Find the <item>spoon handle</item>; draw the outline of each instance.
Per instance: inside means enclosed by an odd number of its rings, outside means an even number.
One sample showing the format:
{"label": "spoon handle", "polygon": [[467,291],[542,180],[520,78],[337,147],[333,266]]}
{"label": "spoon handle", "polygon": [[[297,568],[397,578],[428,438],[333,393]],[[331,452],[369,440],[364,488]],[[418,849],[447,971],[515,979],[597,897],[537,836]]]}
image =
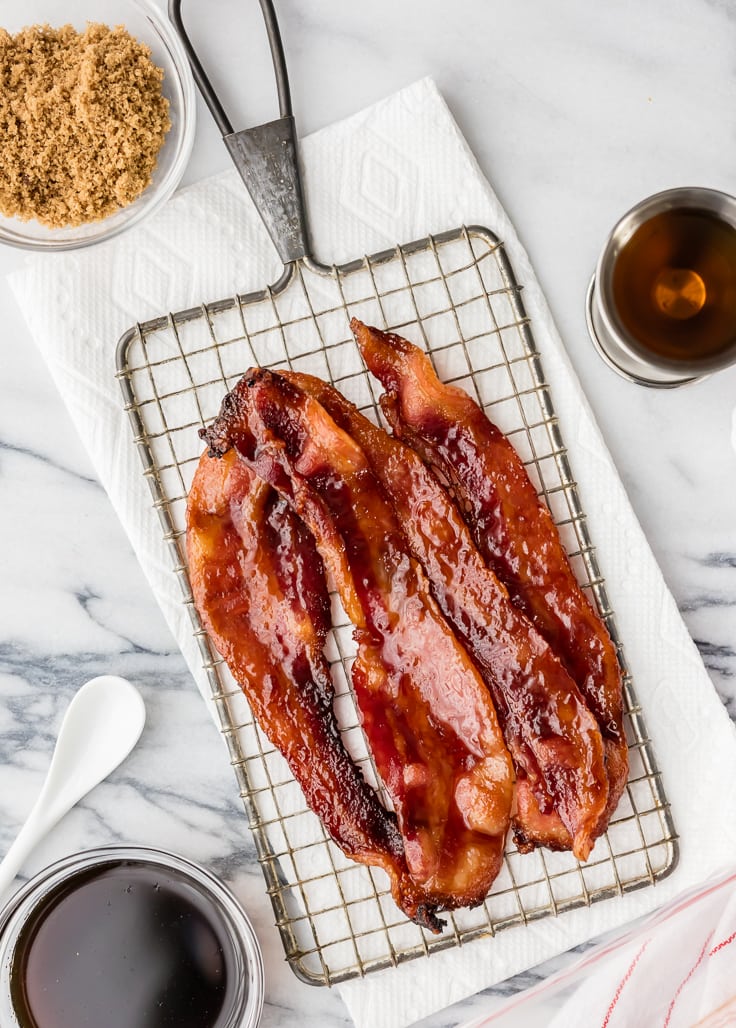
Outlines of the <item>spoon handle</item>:
{"label": "spoon handle", "polygon": [[60,808],[51,812],[48,807],[42,810],[40,795],[18,835],[0,864],[0,898],[13,882],[19,870],[27,857],[42,837],[63,815],[67,811]]}

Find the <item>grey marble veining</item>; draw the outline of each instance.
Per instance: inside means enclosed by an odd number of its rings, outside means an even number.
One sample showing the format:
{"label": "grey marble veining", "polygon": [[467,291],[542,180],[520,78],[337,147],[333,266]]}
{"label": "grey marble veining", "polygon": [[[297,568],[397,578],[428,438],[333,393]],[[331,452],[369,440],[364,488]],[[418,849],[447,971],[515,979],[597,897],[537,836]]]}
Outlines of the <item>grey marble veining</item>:
{"label": "grey marble veining", "polygon": [[[583,303],[588,280],[604,238],[618,216],[645,194],[676,184],[699,184],[736,191],[736,78],[734,5],[727,0],[634,0],[592,8],[581,0],[519,0],[509,3],[374,0],[371,8],[325,0],[304,4],[283,0],[279,5],[299,126],[303,133],[344,117],[424,74],[433,75],[529,251],[572,359],[654,553],[727,710],[736,720],[736,455],[730,443],[736,392],[736,368],[684,390],[650,392],[621,381],[600,362],[586,338]],[[245,902],[263,947],[267,973],[265,1025],[338,1026],[350,1023],[336,993],[301,985],[286,966],[226,751],[177,651],[103,490],[99,486],[3,278],[24,261],[20,251],[0,251],[0,718],[0,851],[7,849],[39,789],[63,711],[77,685],[102,671],[127,675],[141,687],[149,713],[144,735],[130,758],[63,820],[27,862],[25,877],[66,853],[94,845],[128,842],[171,849],[214,868]],[[239,127],[272,117],[276,103],[257,13],[222,0],[217,18],[227,31],[212,25],[205,5],[193,6],[189,21]],[[478,1015],[570,961],[567,955],[424,1021],[424,1028],[444,1028]],[[202,104],[189,181],[226,166],[227,157]],[[68,0],[64,17],[73,17],[74,0]]]}

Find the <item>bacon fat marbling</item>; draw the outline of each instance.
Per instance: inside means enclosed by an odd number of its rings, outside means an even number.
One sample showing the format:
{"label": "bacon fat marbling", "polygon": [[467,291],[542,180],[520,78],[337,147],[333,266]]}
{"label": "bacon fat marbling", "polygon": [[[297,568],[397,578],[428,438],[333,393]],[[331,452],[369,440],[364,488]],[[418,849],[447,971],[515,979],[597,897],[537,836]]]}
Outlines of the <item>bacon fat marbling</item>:
{"label": "bacon fat marbling", "polygon": [[539,497],[511,443],[467,393],[457,387],[440,382],[427,355],[402,337],[366,326],[354,318],[351,327],[368,368],[385,387],[381,406],[395,434],[418,452],[450,484],[480,552],[508,590],[513,601],[528,616],[565,665],[597,719],[604,740],[609,783],[608,802],[599,828],[603,831],[622,794],[628,775],[628,753],[623,724],[622,683],[616,652],[606,628],[576,580],[548,508]]}
{"label": "bacon fat marbling", "polygon": [[306,374],[285,373],[286,377],[318,400],[337,424],[359,444],[391,502],[413,555],[423,566],[438,605],[470,653],[491,692],[504,736],[516,768],[517,807],[514,819],[517,833],[528,841],[557,848],[572,848],[579,860],[588,858],[606,805],[608,789],[602,740],[598,726],[572,678],[526,616],[511,602],[507,590],[482,559],[453,500],[414,451],[376,426],[329,384]]}
{"label": "bacon fat marbling", "polygon": [[389,876],[394,899],[410,918],[435,932],[442,926],[424,892],[409,876],[402,840],[394,815],[385,811],[344,748],[333,711],[333,686],[322,650],[330,623],[330,608],[322,563],[309,532],[280,497],[231,451],[218,459],[203,453],[190,491],[187,512],[187,547],[190,578],[194,601],[210,637],[246,695],[260,727],[285,758],[306,799],[336,843],[354,860],[383,868]]}
{"label": "bacon fat marbling", "polygon": [[257,369],[249,372],[229,395],[206,437],[212,453],[223,454],[233,447],[256,474],[280,491],[311,530],[355,628],[358,651],[352,670],[353,685],[368,745],[397,814],[411,878],[441,907],[452,908],[481,902],[500,869],[512,802],[513,770],[490,697],[470,658],[439,611],[421,566],[411,555],[392,508],[360,447],[336,425],[319,403],[276,373]]}

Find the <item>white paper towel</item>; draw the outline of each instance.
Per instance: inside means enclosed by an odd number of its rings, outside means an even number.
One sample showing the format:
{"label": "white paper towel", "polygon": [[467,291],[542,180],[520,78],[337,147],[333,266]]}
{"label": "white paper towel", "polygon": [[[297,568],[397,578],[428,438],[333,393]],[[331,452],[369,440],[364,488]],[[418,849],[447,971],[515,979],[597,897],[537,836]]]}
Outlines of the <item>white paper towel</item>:
{"label": "white paper towel", "polygon": [[[736,795],[722,784],[736,780],[736,734],[686,631],[635,518],[569,363],[527,258],[509,222],[431,81],[423,80],[350,119],[303,140],[302,156],[311,229],[317,257],[337,262],[464,224],[485,224],[501,237],[524,290],[525,300],[583,500],[596,532],[596,548],[682,843],[677,872],[655,887],[526,926],[339,987],[357,1025],[398,1028],[655,907],[726,863],[736,848]],[[235,171],[185,189],[148,223],[94,250],[31,258],[26,269],[11,276],[12,288],[178,641],[205,698],[208,688],[146,485],[114,375],[114,346],[121,333],[136,321],[261,287],[281,273],[276,255]]]}

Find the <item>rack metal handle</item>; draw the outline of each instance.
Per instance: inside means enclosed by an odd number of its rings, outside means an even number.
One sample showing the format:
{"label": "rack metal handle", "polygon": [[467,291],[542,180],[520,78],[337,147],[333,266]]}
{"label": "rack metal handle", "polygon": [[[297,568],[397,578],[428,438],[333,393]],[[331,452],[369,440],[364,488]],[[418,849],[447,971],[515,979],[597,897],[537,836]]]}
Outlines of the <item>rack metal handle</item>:
{"label": "rack metal handle", "polygon": [[269,41],[276,80],[280,117],[273,121],[236,132],[211,83],[188,36],[181,17],[181,0],[169,0],[169,16],[180,37],[191,66],[195,81],[222,135],[223,140],[280,257],[285,266],[310,256],[306,216],[298,160],[298,145],[287,71],[281,36],[272,0],[259,0]]}

